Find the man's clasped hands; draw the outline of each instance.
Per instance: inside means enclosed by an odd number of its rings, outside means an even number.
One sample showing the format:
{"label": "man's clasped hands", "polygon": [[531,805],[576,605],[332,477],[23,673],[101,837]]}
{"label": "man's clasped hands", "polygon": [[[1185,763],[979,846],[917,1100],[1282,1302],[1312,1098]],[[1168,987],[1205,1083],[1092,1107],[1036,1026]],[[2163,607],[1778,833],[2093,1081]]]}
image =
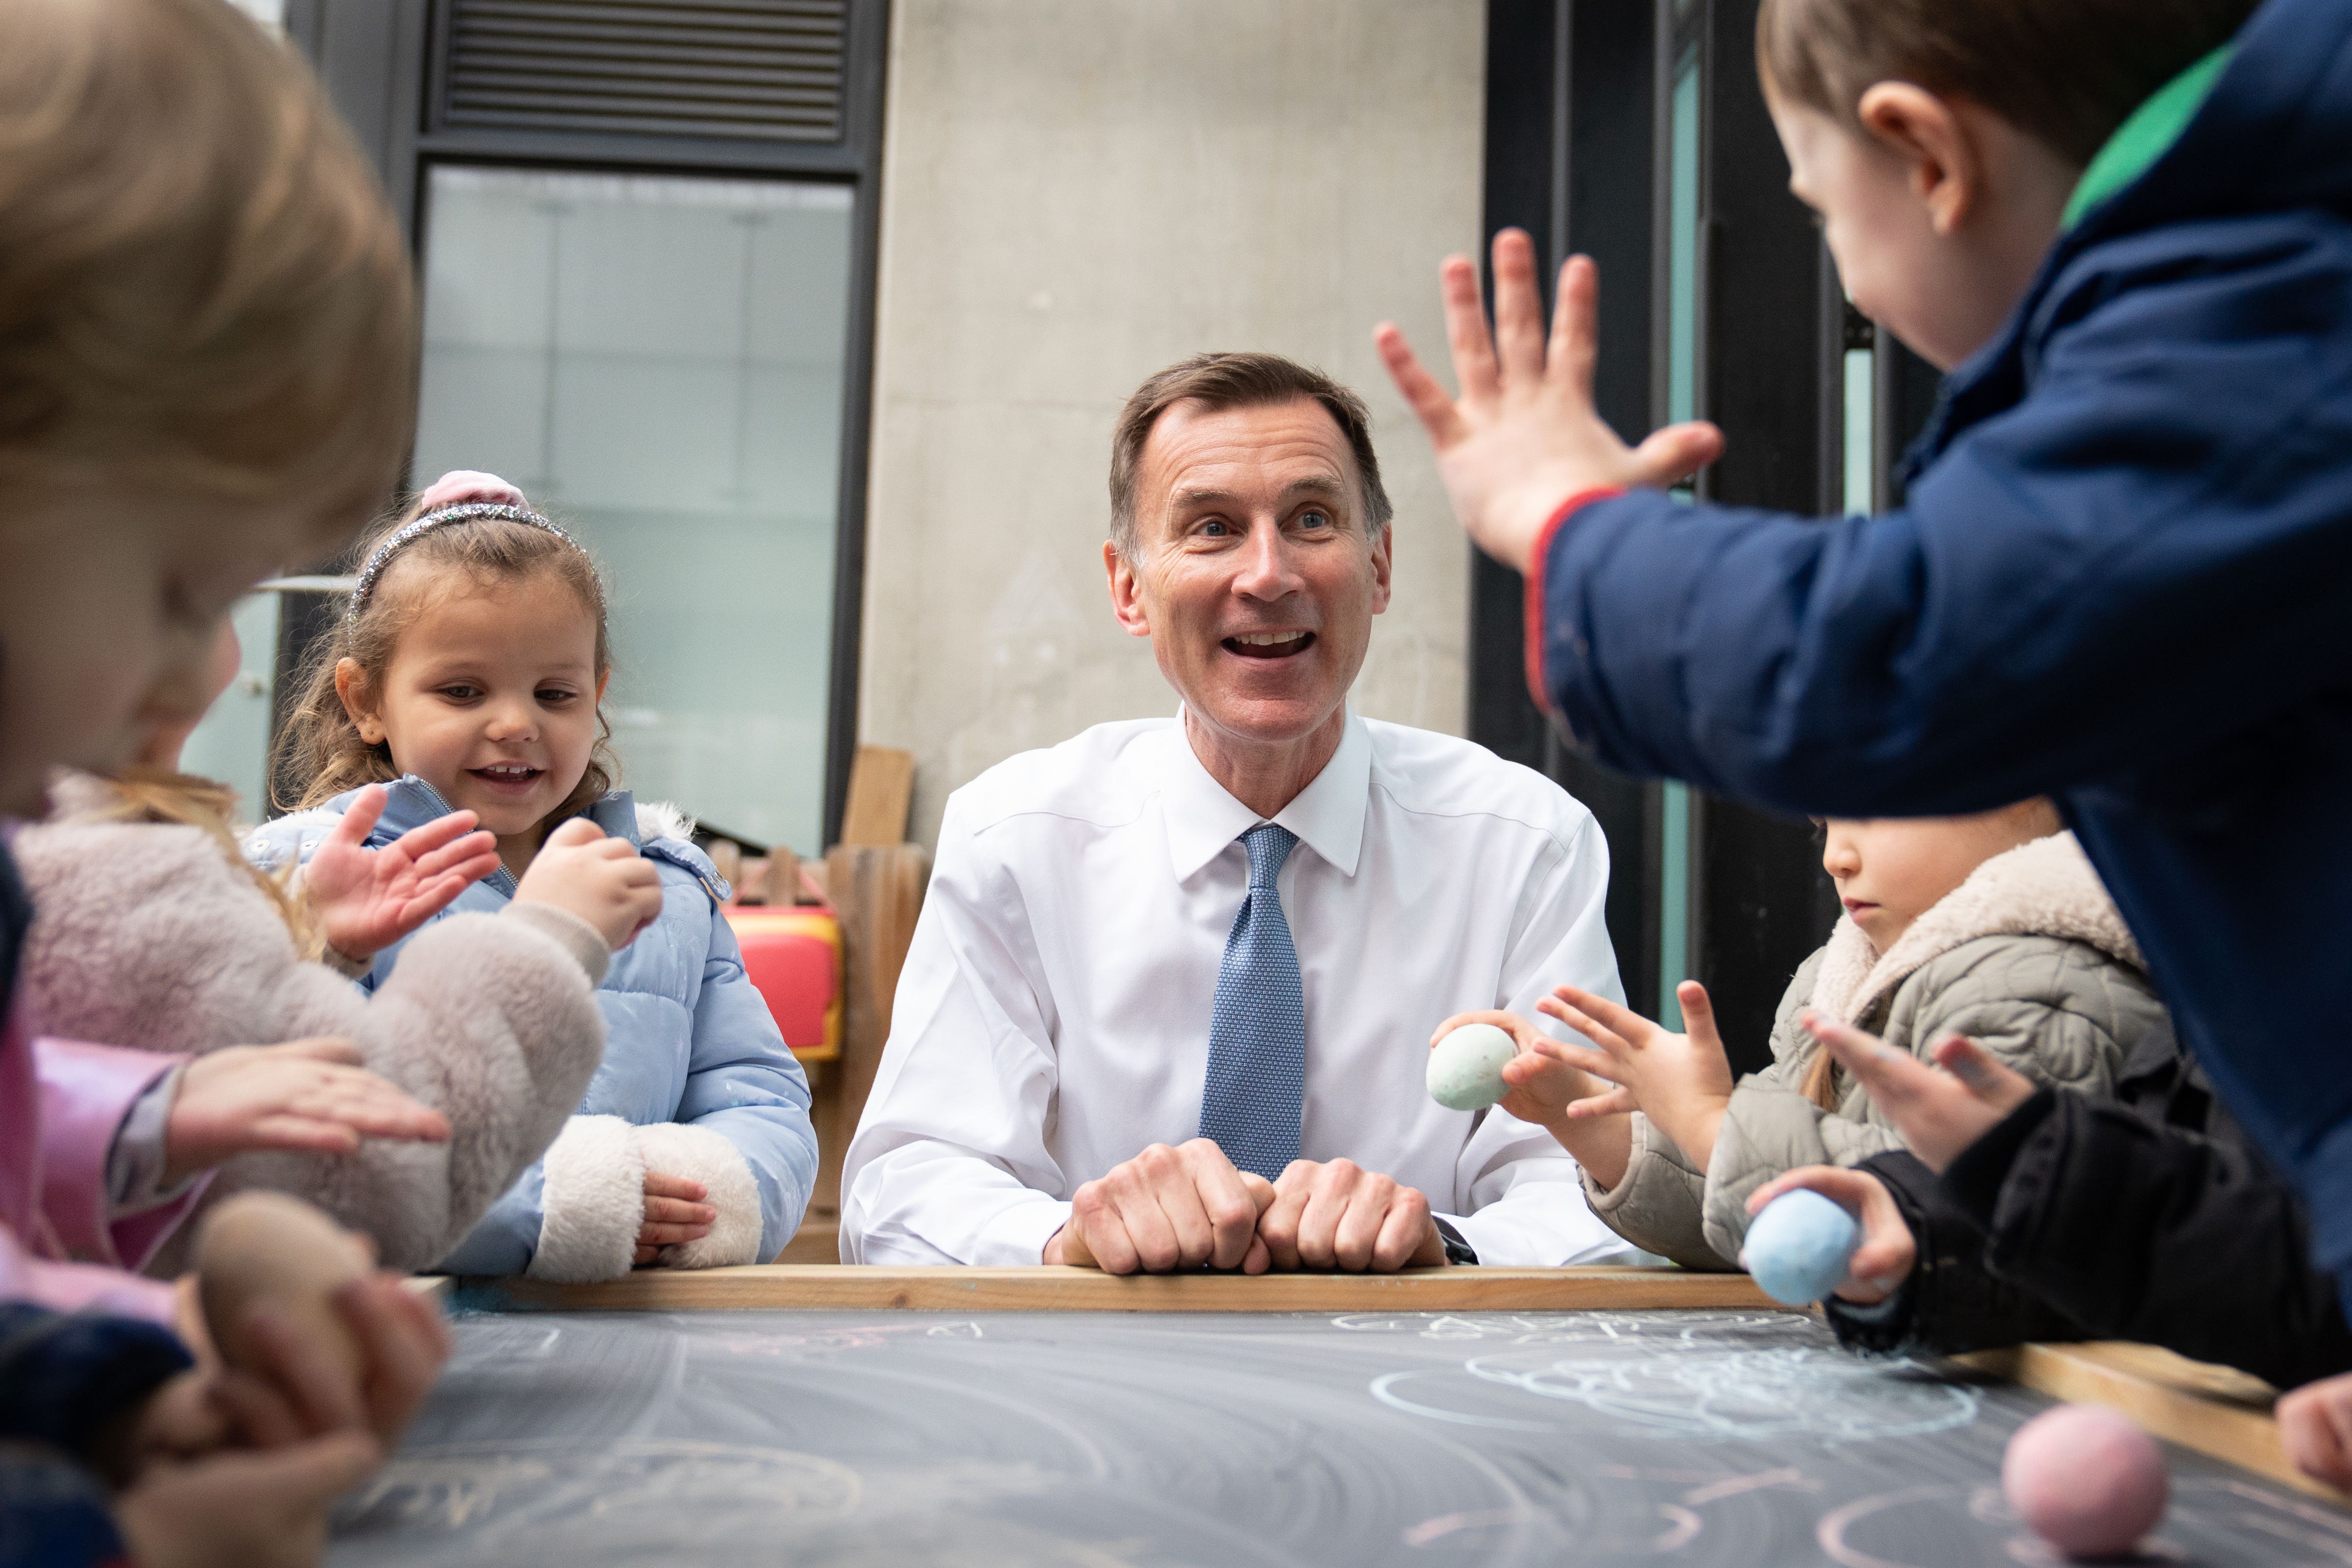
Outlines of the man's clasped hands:
{"label": "man's clasped hands", "polygon": [[1272,1270],[1381,1272],[1444,1264],[1445,1248],[1423,1193],[1348,1160],[1292,1162],[1276,1180],[1236,1168],[1215,1142],[1197,1137],[1177,1147],[1156,1144],[1076,1191],[1069,1220],[1044,1249],[1045,1263],[1091,1266],[1118,1274],[1206,1269],[1257,1274]]}

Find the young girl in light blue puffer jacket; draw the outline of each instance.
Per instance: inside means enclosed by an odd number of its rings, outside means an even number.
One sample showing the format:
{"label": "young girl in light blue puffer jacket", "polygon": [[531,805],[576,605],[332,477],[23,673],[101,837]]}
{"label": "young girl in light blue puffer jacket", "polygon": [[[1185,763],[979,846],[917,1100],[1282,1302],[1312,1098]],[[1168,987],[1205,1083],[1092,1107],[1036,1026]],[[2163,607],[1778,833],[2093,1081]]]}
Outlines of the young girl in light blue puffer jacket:
{"label": "young girl in light blue puffer jacket", "polygon": [[[612,836],[630,841],[659,891],[658,914],[618,953],[597,994],[608,1029],[607,1051],[582,1104],[551,1148],[444,1261],[450,1270],[578,1281],[616,1277],[635,1265],[697,1268],[768,1260],[792,1238],[808,1202],[817,1160],[806,1080],[746,973],[719,905],[730,892],[676,814],[615,790],[600,706],[611,668],[602,580],[585,550],[496,480],[490,499],[451,504],[446,480],[369,549],[347,612],[323,649],[282,743],[278,777],[307,779],[298,811],[263,827],[248,841],[248,853],[267,866],[305,862],[364,785],[384,782],[390,797],[373,836],[386,839],[452,810],[471,810],[497,838],[502,868],[460,894],[449,913],[501,909],[543,842]],[[360,984],[378,985],[398,961],[399,946],[380,953]]]}

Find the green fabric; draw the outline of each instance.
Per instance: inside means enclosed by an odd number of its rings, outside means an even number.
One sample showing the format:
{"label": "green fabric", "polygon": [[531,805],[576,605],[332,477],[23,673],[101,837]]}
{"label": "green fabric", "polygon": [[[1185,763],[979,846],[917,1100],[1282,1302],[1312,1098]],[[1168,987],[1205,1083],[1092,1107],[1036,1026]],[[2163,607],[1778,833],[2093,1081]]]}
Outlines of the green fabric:
{"label": "green fabric", "polygon": [[2145,100],[2095,154],[2063,211],[2062,227],[2071,229],[2089,210],[2138,179],[2176,141],[2202,106],[2234,52],[2234,44],[2225,44],[2197,61]]}

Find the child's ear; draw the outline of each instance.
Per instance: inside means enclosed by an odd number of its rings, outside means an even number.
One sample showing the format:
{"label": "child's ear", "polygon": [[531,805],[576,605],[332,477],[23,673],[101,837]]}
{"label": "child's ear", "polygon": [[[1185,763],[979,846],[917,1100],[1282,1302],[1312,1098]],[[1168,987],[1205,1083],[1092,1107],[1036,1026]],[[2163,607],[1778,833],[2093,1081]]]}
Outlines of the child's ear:
{"label": "child's ear", "polygon": [[1882,81],[1865,90],[1856,108],[1863,128],[1907,165],[1909,188],[1927,208],[1931,226],[1940,237],[1950,237],[1967,219],[1978,201],[1985,172],[1974,130],[1948,101],[1908,81]]}
{"label": "child's ear", "polygon": [[358,662],[347,657],[338,661],[334,672],[335,689],[347,715],[366,744],[373,746],[383,743],[385,735],[372,692]]}

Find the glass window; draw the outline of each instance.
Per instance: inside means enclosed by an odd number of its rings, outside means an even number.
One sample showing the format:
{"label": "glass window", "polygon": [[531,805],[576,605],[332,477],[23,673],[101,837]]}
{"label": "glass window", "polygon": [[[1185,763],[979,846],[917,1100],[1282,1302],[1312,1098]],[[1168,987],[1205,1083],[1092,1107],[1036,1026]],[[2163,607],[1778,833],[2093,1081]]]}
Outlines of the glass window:
{"label": "glass window", "polygon": [[425,353],[414,472],[420,486],[448,468],[490,469],[513,481],[582,537],[604,565],[611,591],[615,673],[606,704],[626,786],[754,841],[821,852],[840,450],[850,286],[852,195],[845,185],[584,174],[439,165],[430,170],[425,246]]}

